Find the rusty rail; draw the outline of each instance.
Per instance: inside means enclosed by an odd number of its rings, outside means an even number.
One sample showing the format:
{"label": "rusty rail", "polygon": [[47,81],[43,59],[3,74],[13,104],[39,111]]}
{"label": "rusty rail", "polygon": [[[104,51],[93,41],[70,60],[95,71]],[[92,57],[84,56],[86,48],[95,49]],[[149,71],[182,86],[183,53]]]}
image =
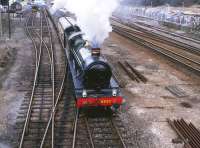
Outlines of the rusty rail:
{"label": "rusty rail", "polygon": [[137,82],[140,83],[141,82],[146,83],[148,81],[146,77],[142,75],[139,71],[132,67],[130,63],[127,62],[129,61],[125,61],[123,64],[121,61],[118,61],[118,65],[123,69],[132,80]]}
{"label": "rusty rail", "polygon": [[126,67],[122,62],[118,61],[119,66],[122,68],[133,81],[137,81],[139,83],[140,82],[137,76],[138,75],[136,75],[126,68]]}
{"label": "rusty rail", "polygon": [[188,124],[184,119],[177,120],[173,120],[173,121],[169,119],[167,119],[167,120],[170,125],[176,132],[182,140],[183,141],[185,145],[183,146],[186,148],[200,148],[200,131],[191,123]]}
{"label": "rusty rail", "polygon": [[127,62],[129,61],[125,61],[125,64],[130,68],[133,73],[135,73],[140,80],[145,83],[148,81],[146,77],[143,75],[137,70],[130,65],[131,64]]}

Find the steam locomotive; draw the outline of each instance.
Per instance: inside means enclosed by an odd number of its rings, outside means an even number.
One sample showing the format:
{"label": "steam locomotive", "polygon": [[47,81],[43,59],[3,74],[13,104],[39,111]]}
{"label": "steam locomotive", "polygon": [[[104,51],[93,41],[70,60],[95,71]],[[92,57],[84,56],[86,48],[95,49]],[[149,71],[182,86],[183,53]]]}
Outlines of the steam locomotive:
{"label": "steam locomotive", "polygon": [[58,21],[58,29],[65,48],[65,50],[67,57],[69,66],[69,70],[71,73],[76,101],[77,108],[100,106],[107,107],[111,107],[118,108],[122,104],[123,100],[120,91],[119,87],[115,78],[113,77],[111,68],[105,59],[101,56],[99,48],[92,48],[88,42],[83,38],[84,34],[76,23],[76,21],[71,17],[61,17]]}

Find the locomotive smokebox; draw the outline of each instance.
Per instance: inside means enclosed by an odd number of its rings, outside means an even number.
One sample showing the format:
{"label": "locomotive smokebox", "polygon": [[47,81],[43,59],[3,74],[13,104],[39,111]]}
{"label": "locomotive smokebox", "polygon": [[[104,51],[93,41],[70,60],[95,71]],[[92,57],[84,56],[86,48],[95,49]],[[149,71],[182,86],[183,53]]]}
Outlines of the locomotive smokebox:
{"label": "locomotive smokebox", "polygon": [[[110,66],[105,62],[101,60],[95,60],[97,61],[91,60],[94,62],[88,62],[88,63],[85,69],[85,73],[83,77],[83,82],[86,88],[101,89],[109,87],[110,81],[112,74],[112,72]],[[87,60],[90,61],[90,59]]]}

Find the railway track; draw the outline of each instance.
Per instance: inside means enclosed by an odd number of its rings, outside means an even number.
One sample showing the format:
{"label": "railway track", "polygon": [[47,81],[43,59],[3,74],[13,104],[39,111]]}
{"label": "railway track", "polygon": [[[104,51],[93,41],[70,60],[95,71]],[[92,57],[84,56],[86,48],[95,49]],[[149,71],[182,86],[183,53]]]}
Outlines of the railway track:
{"label": "railway track", "polygon": [[[137,27],[143,28],[144,26],[144,30],[146,28],[147,30],[147,28],[151,30],[157,31],[158,32],[167,34],[174,37],[177,37],[184,40],[194,42],[192,43],[200,44],[200,40],[196,38],[192,37],[189,37],[185,35],[181,34],[181,35],[177,33],[169,32],[168,30],[158,27],[143,23],[144,22],[133,22],[129,20],[127,21],[129,22],[124,22],[122,23],[130,27],[139,26]],[[111,19],[113,19],[120,22],[122,21],[119,17],[115,16]],[[141,19],[139,18],[143,18],[144,17],[136,16],[134,17]],[[152,20],[151,18],[145,18],[143,19],[147,20],[145,19],[150,20],[148,19]]]}
{"label": "railway track", "polygon": [[200,131],[194,126],[195,125],[191,123],[187,123],[184,119],[177,120],[173,120],[167,119],[167,121],[171,127],[172,127],[179,137],[183,142],[184,144],[184,148],[199,148],[200,146],[200,141],[199,143],[200,137]]}
{"label": "railway track", "polygon": [[[110,109],[106,110],[98,109],[96,110],[88,110],[83,111],[77,110],[76,112],[76,116],[74,124],[73,137],[73,143],[72,148],[79,147],[80,147],[81,140],[82,141],[88,141],[85,147],[90,147],[95,148],[95,147],[99,148],[102,147],[111,148],[111,147],[115,148],[119,147],[122,148],[126,148],[127,146],[127,141],[124,140],[126,139],[128,140],[127,136],[126,138],[120,133],[126,133],[124,127],[119,120],[115,121],[118,115],[114,115],[112,111]],[[84,137],[88,139],[89,140],[85,140]],[[130,142],[129,145],[130,147]]]}
{"label": "railway track", "polygon": [[142,30],[138,28],[137,29],[124,25],[118,21],[112,20],[112,23],[114,31],[121,35],[126,37],[130,39],[135,41],[143,46],[147,47],[155,51],[160,53],[165,56],[185,66],[191,70],[196,71],[194,72],[200,73],[200,61],[199,50],[191,50],[187,48],[183,45],[182,48],[178,43],[178,45],[174,43],[170,42],[164,38],[162,38],[159,36],[151,36],[151,34],[149,32],[147,33]]}
{"label": "railway track", "polygon": [[118,65],[123,69],[132,80],[137,82],[138,83],[142,82],[145,83],[148,81],[146,77],[144,76],[138,71],[134,68],[132,66],[128,61],[126,61],[123,63],[120,61],[118,61]]}
{"label": "railway track", "polygon": [[[46,10],[42,10],[39,16],[34,13],[30,13],[27,17],[25,28],[27,34],[33,44],[33,52],[35,56],[34,59],[35,62],[30,68],[32,72],[31,84],[30,88],[27,88],[27,93],[21,106],[16,125],[19,137],[18,144],[19,148],[42,148],[73,147],[73,148],[82,147],[123,147],[123,148],[134,144],[129,141],[122,123],[116,115],[111,114],[111,111],[105,111],[104,109],[104,116],[98,116],[99,111],[93,112],[92,115],[84,111],[79,112],[75,106],[75,100],[73,94],[72,83],[70,83],[71,78],[66,61],[65,52],[61,41],[57,33],[57,38],[51,34],[57,32],[55,24],[49,22],[52,20]],[[59,50],[53,46],[56,39],[59,42],[60,46]],[[51,28],[55,28],[54,32]],[[109,112],[109,116],[106,114]]]}
{"label": "railway track", "polygon": [[151,28],[157,31],[162,32],[166,34],[168,34],[172,36],[180,38],[185,40],[190,41],[197,44],[200,44],[200,40],[194,38],[190,38],[185,35],[181,35],[176,33],[170,32],[166,30],[162,29],[158,27],[153,26],[139,22],[136,24],[141,25],[145,27]]}
{"label": "railway track", "polygon": [[[35,62],[33,67],[34,75],[34,79],[32,82],[32,90],[27,93],[26,98],[23,103],[21,107],[21,111],[18,117],[19,133],[20,137],[19,142],[19,147],[30,147],[30,145],[33,147],[38,147],[38,145],[41,141],[40,140],[43,136],[45,127],[47,127],[47,124],[51,117],[51,129],[50,134],[51,140],[50,144],[53,148],[55,139],[54,135],[55,127],[54,105],[57,103],[61,96],[64,86],[66,64],[63,61],[67,61],[63,57],[59,57],[63,60],[61,61],[56,61],[54,56],[55,50],[53,46],[53,43],[51,27],[45,10],[42,10],[39,15],[41,17],[37,18],[35,13],[30,13],[27,19],[25,27],[27,34],[33,43],[35,56]],[[39,24],[35,22],[39,22]]]}

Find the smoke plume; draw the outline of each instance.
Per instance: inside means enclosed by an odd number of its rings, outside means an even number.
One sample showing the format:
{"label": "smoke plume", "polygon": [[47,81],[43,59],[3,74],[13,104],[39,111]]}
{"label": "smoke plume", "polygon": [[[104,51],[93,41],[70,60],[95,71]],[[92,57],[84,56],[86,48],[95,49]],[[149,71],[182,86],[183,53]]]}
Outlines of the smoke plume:
{"label": "smoke plume", "polygon": [[65,8],[69,11],[75,14],[77,19],[77,23],[80,27],[82,31],[86,34],[86,39],[87,39],[91,42],[93,46],[100,46],[103,42],[109,35],[109,32],[113,31],[109,21],[109,18],[117,7],[120,2],[120,0],[55,0],[54,3],[53,10],[55,10],[61,8]]}

